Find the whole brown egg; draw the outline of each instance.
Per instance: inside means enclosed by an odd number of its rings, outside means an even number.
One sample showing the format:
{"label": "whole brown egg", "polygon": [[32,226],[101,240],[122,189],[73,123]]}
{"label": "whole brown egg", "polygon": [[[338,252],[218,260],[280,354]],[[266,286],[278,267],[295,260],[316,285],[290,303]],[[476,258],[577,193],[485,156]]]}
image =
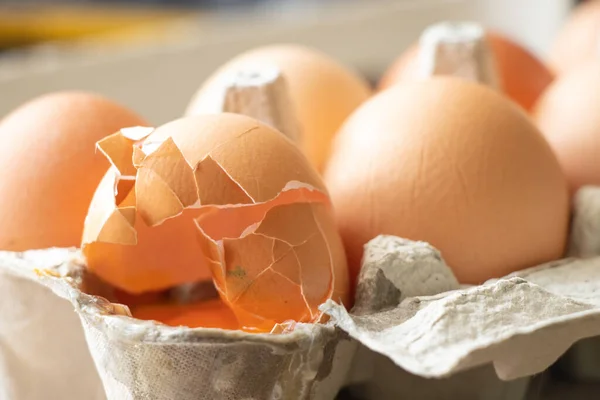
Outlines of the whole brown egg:
{"label": "whole brown egg", "polygon": [[98,95],[80,92],[60,92],[42,96],[23,105],[0,121],[0,234],[0,249],[18,251],[37,248],[79,246],[87,210],[95,190],[109,165],[101,154],[96,154],[95,143],[102,138],[125,127],[147,124],[142,118],[124,107]]}
{"label": "whole brown egg", "polygon": [[[460,60],[464,55],[457,48],[454,55],[450,52],[457,39],[451,36],[461,34],[460,30],[481,29],[481,39],[490,51],[495,72],[487,70],[484,74],[492,73],[497,76],[497,84],[500,91],[527,110],[531,109],[533,105],[543,91],[554,79],[553,73],[533,54],[518,43],[499,33],[486,31],[477,24],[467,23],[444,23],[434,25],[423,34],[436,33],[434,29],[450,31],[448,40],[450,50],[446,50],[448,59],[454,58]],[[379,89],[384,89],[398,82],[416,80],[423,74],[419,54],[422,50],[422,43],[414,45],[402,54],[386,71],[379,84]],[[481,69],[488,69],[483,65],[479,65]],[[484,61],[476,59],[472,62],[480,62]],[[470,66],[465,65],[462,72]],[[468,39],[468,35],[462,40]],[[469,46],[475,45],[472,42]]]}
{"label": "whole brown egg", "polygon": [[600,185],[600,164],[598,160],[600,153],[600,114],[597,107],[600,102],[600,60],[581,65],[560,76],[548,89],[539,100],[534,110],[534,119],[555,152],[564,171],[570,186],[571,192],[575,193],[579,188],[585,185]]}
{"label": "whole brown egg", "polygon": [[358,274],[364,245],[379,234],[387,234],[428,242],[439,249],[460,282],[475,284],[521,269],[561,257],[565,249],[569,218],[569,200],[566,180],[550,147],[522,109],[487,87],[454,78],[433,78],[426,81],[403,83],[380,93],[360,107],[344,124],[335,142],[331,159],[325,171],[325,178],[336,212],[340,231],[345,244],[352,278]]}
{"label": "whole brown egg", "polygon": [[289,90],[291,102],[299,123],[303,138],[301,148],[311,162],[320,172],[328,156],[332,138],[348,115],[371,95],[371,90],[366,80],[355,72],[324,53],[315,49],[298,45],[283,44],[262,47],[250,50],[237,56],[218,69],[200,88],[188,106],[186,115],[195,115],[211,113],[218,104],[224,89],[224,82],[228,80],[231,74],[245,69],[276,68],[281,72]]}
{"label": "whole brown egg", "polygon": [[600,1],[596,0],[587,0],[577,6],[567,20],[555,39],[549,53],[549,62],[552,67],[558,74],[562,74],[589,62],[595,60],[600,60]]}

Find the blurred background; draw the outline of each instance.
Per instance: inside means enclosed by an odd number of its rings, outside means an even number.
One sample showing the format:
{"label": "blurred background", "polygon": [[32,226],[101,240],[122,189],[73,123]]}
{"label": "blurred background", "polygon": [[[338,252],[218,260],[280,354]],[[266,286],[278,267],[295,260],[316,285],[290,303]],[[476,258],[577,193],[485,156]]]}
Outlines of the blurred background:
{"label": "blurred background", "polygon": [[517,39],[534,52],[543,55],[569,10],[577,2],[573,0],[182,0],[0,0],[0,116],[38,94],[61,89],[82,89],[96,91],[128,105],[157,124],[178,117],[197,87],[218,66],[241,51],[262,44],[278,42],[295,42],[314,46],[355,67],[372,80],[376,79],[389,63],[414,41],[428,24],[442,20],[470,19],[480,21]]}

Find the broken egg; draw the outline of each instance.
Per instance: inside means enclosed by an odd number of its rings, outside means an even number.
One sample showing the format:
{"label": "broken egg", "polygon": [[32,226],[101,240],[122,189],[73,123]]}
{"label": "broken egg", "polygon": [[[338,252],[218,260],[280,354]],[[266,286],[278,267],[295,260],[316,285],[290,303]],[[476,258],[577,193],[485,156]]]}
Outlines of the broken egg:
{"label": "broken egg", "polygon": [[321,316],[318,306],[329,299],[348,304],[348,272],[342,243],[335,226],[328,194],[318,174],[297,147],[281,133],[249,117],[225,113],[179,119],[151,131],[138,129],[120,131],[99,142],[98,146],[113,164],[95,194],[86,220],[82,245],[89,269],[105,281],[124,291],[138,293],[166,289],[211,278],[223,303],[233,312],[240,328],[266,331],[285,321],[316,322]]}
{"label": "broken egg", "polygon": [[0,249],[16,251],[42,248],[79,246],[84,221],[90,201],[98,184],[109,165],[103,157],[94,151],[95,143],[103,137],[127,126],[146,125],[145,121],[133,112],[118,104],[95,94],[80,92],[59,92],[42,96],[23,105],[0,121],[0,209]]}
{"label": "broken egg", "polygon": [[600,114],[597,109],[600,99],[600,59],[579,66],[560,76],[541,97],[534,110],[534,119],[556,154],[566,176],[573,194],[581,187],[587,185],[600,185],[600,166],[598,159],[600,152]]}
{"label": "broken egg", "polygon": [[370,96],[371,90],[365,79],[320,51],[297,45],[274,45],[251,50],[236,57],[223,66],[205,82],[196,94],[187,108],[186,115],[192,115],[221,112],[220,106],[225,88],[235,74],[246,69],[256,70],[277,68],[281,73],[287,84],[292,104],[297,115],[303,139],[301,146],[310,161],[320,171],[329,154],[332,137],[349,114]]}
{"label": "broken egg", "polygon": [[448,75],[482,83],[499,90],[527,110],[529,110],[543,91],[553,80],[553,74],[540,60],[521,45],[498,33],[488,32],[479,24],[468,22],[445,22],[433,25],[424,31],[418,45],[414,45],[399,57],[385,73],[379,84],[381,90],[399,82],[424,79],[432,76]]}
{"label": "broken egg", "polygon": [[516,270],[560,258],[565,250],[569,220],[569,201],[566,180],[550,147],[522,109],[485,86],[455,78],[440,77],[418,82],[404,82],[382,92],[361,106],[346,122],[337,136],[331,158],[324,175],[336,212],[339,228],[346,247],[352,280],[358,273],[364,245],[378,235],[384,234],[425,241],[438,248],[461,283],[478,284],[490,278],[503,276]]}

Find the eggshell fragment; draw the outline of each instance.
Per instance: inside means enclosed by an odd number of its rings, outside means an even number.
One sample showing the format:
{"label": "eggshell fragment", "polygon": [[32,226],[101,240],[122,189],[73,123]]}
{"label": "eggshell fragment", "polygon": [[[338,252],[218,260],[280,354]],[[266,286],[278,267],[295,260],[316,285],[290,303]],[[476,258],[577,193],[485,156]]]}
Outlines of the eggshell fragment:
{"label": "eggshell fragment", "polygon": [[[289,319],[288,315],[299,315],[295,319],[299,321],[314,321],[319,314],[318,306],[323,303],[324,294],[339,301],[347,297],[338,283],[332,287],[326,276],[332,266],[345,265],[342,243],[334,229],[335,224],[327,206],[321,203],[292,203],[271,206],[258,223],[254,223],[240,235],[209,236],[202,228],[220,220],[218,213],[209,218],[197,220],[204,243],[205,253],[210,257],[215,285],[223,297],[227,299],[233,309],[241,309],[235,314],[248,326],[270,328],[274,321],[281,322]],[[285,299],[280,303],[273,303],[272,298]],[[242,208],[238,208],[238,213],[247,212]],[[336,269],[333,274],[339,275]],[[321,228],[326,225],[327,230]]]}
{"label": "eggshell fragment", "polygon": [[336,212],[340,231],[346,247],[352,278],[357,276],[364,244],[379,234],[389,234],[430,243],[438,248],[461,282],[475,284],[525,267],[562,257],[566,244],[569,216],[569,204],[566,180],[550,147],[522,110],[484,86],[453,78],[436,78],[421,82],[404,83],[381,93],[357,110],[340,131],[325,177]]}
{"label": "eggshell fragment", "polygon": [[[182,283],[206,280],[211,277],[197,243],[195,226],[193,226],[194,210],[188,210],[180,218],[167,220],[159,226],[151,227],[147,225],[136,210],[134,199],[128,208],[115,203],[115,182],[119,182],[119,176],[112,168],[105,175],[94,196],[86,219],[82,244],[89,268],[97,275],[117,288],[133,294],[164,290]],[[133,210],[133,218],[128,219],[118,217],[124,207]],[[127,201],[136,196],[133,184],[128,193]]]}
{"label": "eggshell fragment", "polygon": [[[89,269],[122,290],[141,293],[200,281],[210,275],[223,302],[235,315],[240,327],[264,331],[288,320],[308,322],[320,320],[319,305],[329,298],[348,303],[348,276],[343,246],[335,227],[326,190],[319,176],[296,147],[280,133],[254,119],[234,114],[219,114],[177,120],[158,128],[144,140],[125,142],[132,148],[128,152],[122,149],[110,154],[131,154],[136,174],[128,193],[118,204],[114,190],[122,182],[132,182],[121,178],[115,165],[107,174],[92,203],[86,225],[83,246]],[[131,245],[132,226],[137,236],[137,244]],[[130,206],[134,210],[134,221],[128,220]],[[97,233],[111,232],[115,234],[102,237]]]}
{"label": "eggshell fragment", "polygon": [[534,117],[538,126],[550,144],[557,156],[569,183],[572,195],[584,185],[600,185],[600,167],[598,160],[600,153],[600,114],[597,109],[600,102],[600,59],[580,66],[560,76],[541,97],[534,110]]}
{"label": "eggshell fragment", "polygon": [[[487,31],[483,38],[477,31],[484,32],[484,28],[477,24],[465,22],[461,23],[445,22],[431,26],[425,31],[418,45],[414,45],[401,55],[385,73],[379,84],[380,91],[396,83],[423,79],[424,77],[438,75],[451,75],[457,77],[464,77],[498,88],[507,96],[527,110],[530,110],[537,99],[554,78],[553,73],[539,60],[525,48],[500,34]],[[427,66],[438,63],[451,64],[453,68],[432,68]]]}
{"label": "eggshell fragment", "polygon": [[558,34],[549,52],[549,62],[553,69],[560,75],[585,64],[600,59],[600,1],[594,0],[588,0],[582,2],[575,8]]}
{"label": "eggshell fragment", "polygon": [[133,177],[137,173],[132,162],[133,158],[133,143],[141,140],[147,137],[155,128],[145,128],[139,127],[134,129],[130,128],[124,128],[113,134],[105,137],[97,142],[96,146],[117,170],[121,176],[128,176]]}
{"label": "eggshell fragment", "polygon": [[81,92],[60,92],[42,96],[23,105],[0,121],[0,232],[0,248],[15,251],[38,248],[77,246],[80,242],[84,220],[94,192],[109,165],[103,157],[94,151],[95,143],[107,135],[127,126],[146,125],[145,121],[130,110],[98,95]]}
{"label": "eggshell fragment", "polygon": [[224,89],[235,75],[241,71],[252,70],[279,70],[287,83],[292,104],[297,116],[303,136],[302,148],[309,160],[317,169],[321,170],[328,156],[333,136],[350,113],[370,96],[371,90],[365,79],[320,51],[297,45],[274,45],[251,50],[236,57],[217,70],[200,88],[188,106],[185,115],[193,115],[220,112],[214,108],[222,103]]}

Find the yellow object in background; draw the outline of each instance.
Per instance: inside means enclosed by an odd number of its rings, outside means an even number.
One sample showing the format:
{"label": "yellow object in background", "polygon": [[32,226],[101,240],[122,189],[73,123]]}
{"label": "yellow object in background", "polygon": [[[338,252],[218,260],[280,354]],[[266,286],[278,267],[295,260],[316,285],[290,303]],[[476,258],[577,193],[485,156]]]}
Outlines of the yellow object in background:
{"label": "yellow object in background", "polygon": [[170,26],[175,22],[187,18],[195,17],[197,14],[178,9],[173,9],[141,7],[80,5],[76,6],[31,4],[23,6],[0,6],[0,48],[4,48],[34,44],[46,41],[67,40],[72,40],[91,37],[121,42],[159,37]]}

